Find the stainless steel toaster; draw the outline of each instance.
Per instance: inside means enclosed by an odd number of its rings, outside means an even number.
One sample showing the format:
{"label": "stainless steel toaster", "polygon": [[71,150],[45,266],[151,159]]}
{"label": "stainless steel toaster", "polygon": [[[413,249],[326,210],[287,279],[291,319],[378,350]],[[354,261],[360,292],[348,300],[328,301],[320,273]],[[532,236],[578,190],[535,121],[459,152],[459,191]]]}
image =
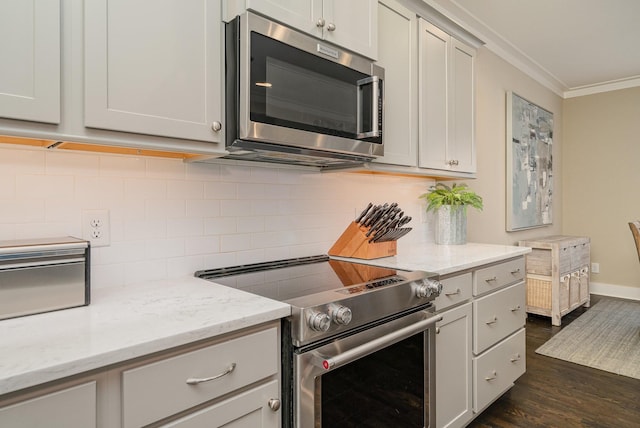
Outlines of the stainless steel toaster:
{"label": "stainless steel toaster", "polygon": [[0,320],[10,318],[86,305],[90,304],[90,246],[88,241],[70,237],[5,241],[0,241]]}

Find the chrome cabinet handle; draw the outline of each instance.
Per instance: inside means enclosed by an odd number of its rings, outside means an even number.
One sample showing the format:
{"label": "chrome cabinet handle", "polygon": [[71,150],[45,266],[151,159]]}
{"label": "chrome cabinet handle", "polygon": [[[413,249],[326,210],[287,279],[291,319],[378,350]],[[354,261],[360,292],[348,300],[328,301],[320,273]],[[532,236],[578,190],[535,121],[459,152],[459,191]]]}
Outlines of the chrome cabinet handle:
{"label": "chrome cabinet handle", "polygon": [[218,379],[231,373],[235,370],[236,366],[236,363],[232,363],[224,372],[214,376],[205,378],[188,378],[185,382],[189,385],[199,385],[197,384],[208,382],[213,380]]}
{"label": "chrome cabinet handle", "polygon": [[520,354],[517,354],[509,360],[513,363],[514,363],[520,360],[521,358]]}
{"label": "chrome cabinet handle", "polygon": [[513,275],[520,273],[520,269],[519,268],[517,269],[510,272]]}
{"label": "chrome cabinet handle", "polygon": [[458,287],[455,292],[445,293],[445,296],[451,296],[456,295],[461,293],[461,291]]}
{"label": "chrome cabinet handle", "polygon": [[492,282],[497,281],[497,277],[495,275],[494,277],[486,279],[485,278],[485,282]]}
{"label": "chrome cabinet handle", "polygon": [[489,377],[485,377],[486,382],[487,381],[491,381],[496,379],[497,377],[497,373],[495,370],[491,373],[493,374]]}
{"label": "chrome cabinet handle", "polygon": [[268,401],[268,405],[271,410],[274,411],[274,412],[279,410],[280,408],[281,403],[279,399],[273,398]]}
{"label": "chrome cabinet handle", "polygon": [[511,311],[512,312],[513,312],[517,311],[521,309],[521,306],[519,305],[516,306],[510,309]]}
{"label": "chrome cabinet handle", "polygon": [[457,160],[449,160],[448,163],[450,166],[455,166],[459,165],[459,161]]}
{"label": "chrome cabinet handle", "polygon": [[214,121],[211,127],[213,131],[217,132],[221,130],[222,129],[222,125],[221,122],[217,121]]}
{"label": "chrome cabinet handle", "polygon": [[435,332],[436,334],[440,334],[440,327],[436,327]]}
{"label": "chrome cabinet handle", "polygon": [[321,18],[316,22],[316,26],[320,28],[324,27],[325,25],[325,20]]}
{"label": "chrome cabinet handle", "polygon": [[327,26],[327,30],[332,32],[335,31],[336,27],[335,24],[331,23],[330,22]]}
{"label": "chrome cabinet handle", "polygon": [[498,320],[497,316],[494,316],[494,318],[492,320],[484,322],[488,325],[490,325],[496,323]]}

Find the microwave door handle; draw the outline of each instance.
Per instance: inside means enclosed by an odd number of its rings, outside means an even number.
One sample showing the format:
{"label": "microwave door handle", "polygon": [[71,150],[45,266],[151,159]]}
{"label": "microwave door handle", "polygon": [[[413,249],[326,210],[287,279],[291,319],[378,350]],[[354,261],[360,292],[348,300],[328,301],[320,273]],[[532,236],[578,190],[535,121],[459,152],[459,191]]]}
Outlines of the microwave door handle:
{"label": "microwave door handle", "polygon": [[[380,137],[379,109],[381,105],[380,100],[380,80],[379,76],[371,76],[356,82],[359,89],[358,91],[357,104],[357,138],[360,139],[372,137]],[[372,130],[367,131],[363,130],[362,110],[363,104],[363,97],[361,88],[368,84],[372,84],[372,106],[371,110],[372,114]]]}

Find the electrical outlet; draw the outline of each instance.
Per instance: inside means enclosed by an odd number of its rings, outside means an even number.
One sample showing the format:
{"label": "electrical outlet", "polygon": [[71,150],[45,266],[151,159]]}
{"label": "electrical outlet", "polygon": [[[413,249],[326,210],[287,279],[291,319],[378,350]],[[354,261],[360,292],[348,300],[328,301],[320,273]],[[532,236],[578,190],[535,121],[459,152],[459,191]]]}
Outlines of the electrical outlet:
{"label": "electrical outlet", "polygon": [[109,210],[104,209],[102,210],[83,210],[82,215],[82,232],[83,238],[91,242],[92,247],[110,246],[110,233]]}
{"label": "electrical outlet", "polygon": [[592,263],[591,266],[591,272],[594,273],[600,273],[600,268],[599,263]]}

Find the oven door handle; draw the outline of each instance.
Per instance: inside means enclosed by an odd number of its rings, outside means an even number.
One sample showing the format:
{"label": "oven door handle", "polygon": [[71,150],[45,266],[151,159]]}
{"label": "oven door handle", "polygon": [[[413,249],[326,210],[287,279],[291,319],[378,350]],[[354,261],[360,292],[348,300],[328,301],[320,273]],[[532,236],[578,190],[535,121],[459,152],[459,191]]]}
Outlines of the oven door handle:
{"label": "oven door handle", "polygon": [[350,363],[381,349],[426,330],[431,327],[444,318],[440,314],[432,317],[422,320],[383,336],[372,340],[366,343],[343,351],[333,356],[322,355],[316,351],[311,351],[312,355],[311,361],[317,366],[326,370],[331,370]]}

